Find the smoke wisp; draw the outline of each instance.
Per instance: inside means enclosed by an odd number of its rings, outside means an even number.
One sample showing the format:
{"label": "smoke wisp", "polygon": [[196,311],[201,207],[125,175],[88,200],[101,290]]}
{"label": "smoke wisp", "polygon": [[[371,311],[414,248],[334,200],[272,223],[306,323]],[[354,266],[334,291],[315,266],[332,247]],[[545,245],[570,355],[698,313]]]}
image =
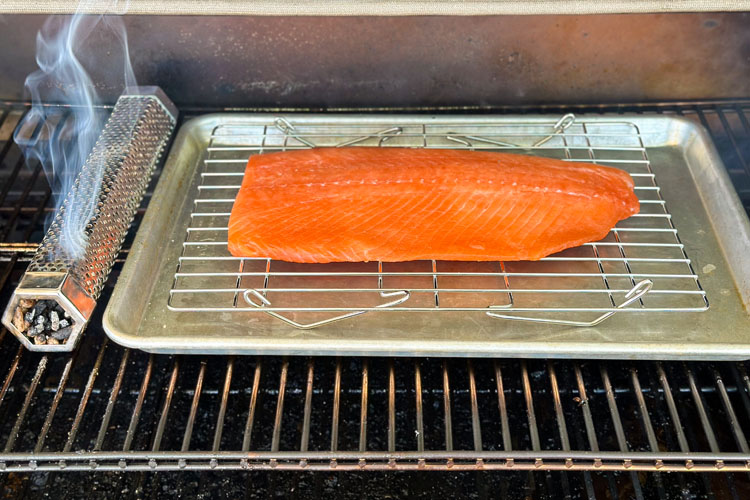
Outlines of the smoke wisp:
{"label": "smoke wisp", "polygon": [[[77,14],[70,16],[50,16],[37,34],[36,62],[39,68],[27,77],[25,86],[33,105],[18,128],[14,138],[28,160],[35,159],[41,163],[54,197],[56,212],[59,210],[104,126],[96,85],[84,64],[87,55],[98,51],[91,51],[92,44],[105,43],[114,48],[106,57],[122,62],[122,89],[136,85],[128,49],[127,33],[121,15],[127,10],[127,2],[112,0],[105,6],[106,14],[85,14],[93,4],[102,9],[102,1],[84,0],[79,5]],[[52,258],[78,260],[84,256],[86,245],[86,227],[95,215],[97,197],[89,194],[72,195],[68,206],[76,208],[64,211],[60,247],[64,255],[56,255]],[[41,132],[28,137],[19,134],[26,124],[41,124]],[[54,116],[60,109],[45,105],[50,103],[70,106],[63,123]],[[104,165],[92,169],[94,185],[100,186]],[[111,68],[111,59],[105,65]],[[88,61],[89,65],[99,63]]]}

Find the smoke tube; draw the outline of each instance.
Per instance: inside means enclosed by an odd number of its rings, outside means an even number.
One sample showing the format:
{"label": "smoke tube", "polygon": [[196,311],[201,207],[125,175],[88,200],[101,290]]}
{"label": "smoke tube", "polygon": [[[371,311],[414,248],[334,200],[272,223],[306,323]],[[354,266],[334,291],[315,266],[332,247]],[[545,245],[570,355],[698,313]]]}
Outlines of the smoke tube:
{"label": "smoke tube", "polygon": [[[118,100],[99,137],[59,209],[37,252],[14,292],[1,321],[30,351],[73,351],[92,313],[159,159],[176,125],[177,109],[158,87],[129,87]],[[94,214],[85,225],[84,234],[71,234],[65,223],[73,212],[84,209],[70,200],[96,199]],[[80,255],[70,255],[67,239],[73,237],[83,241],[84,249]]]}

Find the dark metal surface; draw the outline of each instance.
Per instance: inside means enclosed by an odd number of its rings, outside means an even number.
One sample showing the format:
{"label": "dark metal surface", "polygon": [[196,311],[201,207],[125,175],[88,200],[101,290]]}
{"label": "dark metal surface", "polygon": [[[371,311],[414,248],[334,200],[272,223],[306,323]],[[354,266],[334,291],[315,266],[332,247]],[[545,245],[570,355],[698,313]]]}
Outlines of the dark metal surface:
{"label": "dark metal surface", "polygon": [[[177,105],[200,103],[205,106],[268,107],[475,106],[553,102],[566,103],[731,97],[750,95],[750,28],[749,13],[702,13],[569,16],[401,17],[220,17],[129,16],[125,18],[136,77],[142,83],[161,86]],[[23,99],[23,81],[35,68],[35,36],[45,16],[0,15],[0,47],[13,47],[0,57],[0,99]],[[77,52],[105,99],[112,104],[122,90],[116,37],[107,32],[94,32]]]}
{"label": "dark metal surface", "polygon": [[[479,360],[157,356],[125,349],[107,341],[100,327],[101,311],[99,307],[79,349],[72,355],[44,355],[24,351],[7,332],[0,339],[0,462],[5,496],[53,495],[140,498],[146,495],[195,495],[209,482],[229,496],[268,497],[281,491],[300,496],[378,497],[385,494],[485,498],[501,495],[546,498],[745,498],[750,491],[747,435],[750,430],[750,363],[682,363]],[[15,146],[0,140],[0,219],[5,243],[22,243],[20,250],[41,239],[49,192],[36,164],[25,166]],[[637,107],[641,112],[677,112],[708,124],[747,208],[750,204],[744,161],[750,160],[750,129],[745,128],[750,102]],[[0,267],[1,299],[5,301],[24,268],[23,254],[8,246]],[[617,112],[617,107],[580,107],[576,113]],[[17,119],[3,107],[0,120]],[[451,474],[421,474],[438,468]],[[82,476],[65,473],[72,470],[87,471]],[[152,470],[180,472],[149,475]],[[495,468],[504,473],[481,474]],[[408,471],[394,475],[377,471]],[[120,470],[144,471],[126,475]]]}

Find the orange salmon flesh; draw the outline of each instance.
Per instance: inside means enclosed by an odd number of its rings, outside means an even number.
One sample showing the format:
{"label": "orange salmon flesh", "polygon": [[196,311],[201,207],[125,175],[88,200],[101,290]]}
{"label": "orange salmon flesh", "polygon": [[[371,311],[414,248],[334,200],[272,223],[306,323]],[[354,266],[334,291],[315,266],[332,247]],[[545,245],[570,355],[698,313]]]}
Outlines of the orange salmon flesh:
{"label": "orange salmon flesh", "polygon": [[240,257],[262,257],[302,263],[429,260],[490,261],[536,260],[567,248],[602,239],[617,222],[639,212],[639,204],[630,175],[616,168],[522,155],[454,150],[352,147],[348,148],[322,148],[256,155],[249,159],[241,186],[230,215],[227,246],[232,255]]}

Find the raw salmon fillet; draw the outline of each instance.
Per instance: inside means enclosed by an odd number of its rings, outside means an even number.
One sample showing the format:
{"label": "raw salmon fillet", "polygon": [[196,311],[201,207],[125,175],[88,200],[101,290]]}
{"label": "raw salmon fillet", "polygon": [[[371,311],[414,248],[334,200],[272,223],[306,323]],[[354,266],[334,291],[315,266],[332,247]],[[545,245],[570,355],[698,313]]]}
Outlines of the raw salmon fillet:
{"label": "raw salmon fillet", "polygon": [[349,148],[320,148],[251,156],[228,223],[228,249],[236,257],[264,257],[291,262],[310,263],[378,261],[390,262],[429,259],[473,261],[502,260],[536,260],[570,247],[602,239],[617,222],[640,211],[631,176],[615,168],[521,155],[453,150],[353,147]]}

